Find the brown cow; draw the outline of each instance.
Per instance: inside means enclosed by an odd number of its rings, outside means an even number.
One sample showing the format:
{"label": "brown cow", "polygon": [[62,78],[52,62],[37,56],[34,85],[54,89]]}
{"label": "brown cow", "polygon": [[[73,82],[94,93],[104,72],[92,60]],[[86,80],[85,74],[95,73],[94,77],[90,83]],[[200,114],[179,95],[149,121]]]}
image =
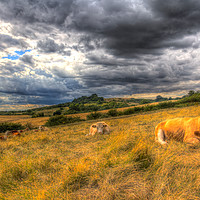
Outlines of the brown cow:
{"label": "brown cow", "polygon": [[8,139],[4,136],[0,136],[0,140],[5,140]]}
{"label": "brown cow", "polygon": [[95,135],[96,133],[101,134],[109,134],[110,132],[110,127],[104,122],[98,122],[96,123],[95,123],[90,126],[90,130],[89,134],[88,134],[85,136],[91,135]]}
{"label": "brown cow", "polygon": [[167,120],[160,123],[156,126],[155,131],[155,140],[161,144],[167,144],[167,139],[173,139],[177,141],[182,141],[188,143],[195,144],[200,143],[200,117],[195,117],[197,118],[176,118]]}
{"label": "brown cow", "polygon": [[20,132],[18,131],[15,132],[14,131],[12,135],[15,137],[18,136],[21,136]]}
{"label": "brown cow", "polygon": [[15,137],[17,136],[21,136],[21,134],[20,133],[24,131],[22,130],[13,130],[9,131],[6,131],[4,137],[4,139],[7,139],[8,136],[11,135]]}

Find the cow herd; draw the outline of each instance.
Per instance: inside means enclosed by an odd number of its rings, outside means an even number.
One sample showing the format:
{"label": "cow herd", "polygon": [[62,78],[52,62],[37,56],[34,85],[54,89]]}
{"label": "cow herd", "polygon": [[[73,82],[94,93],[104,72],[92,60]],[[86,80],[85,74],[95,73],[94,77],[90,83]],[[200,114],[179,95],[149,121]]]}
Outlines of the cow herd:
{"label": "cow herd", "polygon": [[[179,118],[169,119],[159,123],[156,127],[155,130],[155,141],[161,144],[161,145],[165,145],[168,144],[168,140],[174,139],[172,140],[180,141],[192,144],[196,144],[200,143],[200,117],[195,117],[197,118]],[[96,122],[98,123],[93,123],[90,127],[89,133],[85,136],[93,136],[96,134],[104,135],[110,133],[110,127],[107,123],[103,122]],[[11,130],[5,132],[4,136],[0,136],[1,141],[2,140],[6,140],[10,135],[14,137],[19,136],[20,136],[23,131],[24,130]],[[46,131],[50,130],[47,127],[43,126],[39,126],[38,129],[33,130],[36,132],[41,131]],[[25,129],[25,131],[27,130],[29,129]]]}
{"label": "cow herd", "polygon": [[[159,123],[156,127],[155,130],[155,141],[161,144],[161,145],[165,145],[168,144],[168,140],[173,140],[180,141],[192,144],[199,144],[200,142],[200,117],[195,117],[197,118],[179,118],[169,119]],[[99,122],[92,124],[90,127],[90,132],[86,136],[90,135],[101,134],[109,134],[110,132],[110,127],[104,122]]]}
{"label": "cow herd", "polygon": [[[0,140],[8,140],[6,139],[10,136],[16,137],[17,136],[21,136],[21,133],[25,132],[23,131],[27,131],[31,130],[27,128],[24,130],[7,130],[3,136],[0,136]],[[34,132],[45,131],[49,130],[49,128],[43,126],[39,126],[38,129],[34,129]]]}

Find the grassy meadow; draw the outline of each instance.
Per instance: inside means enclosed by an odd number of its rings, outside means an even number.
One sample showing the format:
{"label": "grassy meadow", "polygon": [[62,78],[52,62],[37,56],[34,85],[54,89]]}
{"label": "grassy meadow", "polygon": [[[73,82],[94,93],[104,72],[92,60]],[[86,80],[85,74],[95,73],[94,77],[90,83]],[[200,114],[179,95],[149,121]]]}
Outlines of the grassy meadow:
{"label": "grassy meadow", "polygon": [[[30,131],[24,132],[21,137],[11,137],[7,140],[0,143],[0,199],[18,200],[31,199],[40,200],[56,199],[75,200],[114,200],[123,199],[146,200],[156,199],[157,200],[167,199],[178,200],[176,199],[195,200],[200,199],[200,145],[196,146],[192,146],[179,142],[171,141],[168,146],[162,146],[154,142],[154,130],[156,125],[163,120],[176,117],[194,117],[200,115],[200,106],[191,106],[191,107],[162,110],[129,116],[105,119],[106,123],[110,125],[112,130],[110,135],[98,135],[86,137],[90,126],[93,121],[87,121],[63,126],[51,127],[49,131],[38,132]],[[30,120],[31,124],[38,125],[42,122],[37,118],[27,118],[24,116],[16,116],[15,120],[10,116],[6,116],[4,120],[12,119],[12,122],[17,122],[26,123],[23,121]],[[3,115],[0,120],[3,121]]]}

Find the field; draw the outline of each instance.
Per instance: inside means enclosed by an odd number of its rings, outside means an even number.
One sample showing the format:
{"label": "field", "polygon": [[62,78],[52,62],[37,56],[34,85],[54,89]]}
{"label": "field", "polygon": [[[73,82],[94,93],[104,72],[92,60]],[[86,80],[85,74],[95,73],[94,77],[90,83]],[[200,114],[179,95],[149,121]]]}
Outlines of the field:
{"label": "field", "polygon": [[[11,137],[6,141],[1,141],[0,150],[0,199],[20,200],[23,199],[65,199],[88,200],[93,199],[107,200],[122,199],[149,200],[154,199],[158,200],[171,199],[175,200],[180,199],[190,200],[200,199],[200,145],[196,146],[192,146],[179,142],[171,141],[168,146],[162,146],[154,142],[154,128],[160,121],[171,118],[178,117],[192,117],[200,115],[200,106],[193,106],[185,108],[180,108],[164,110],[117,118],[109,118],[105,120],[111,127],[112,131],[110,135],[97,135],[93,137],[85,137],[92,121],[88,121],[64,126],[53,127],[48,131],[39,132],[29,131],[23,133],[21,137]],[[28,119],[26,116],[8,116],[7,117],[1,116],[1,121],[23,122],[29,119],[35,126],[40,123],[37,118]]]}
{"label": "field", "polygon": [[[29,115],[0,115],[0,123],[4,122],[8,122],[21,123],[23,125],[27,125],[25,124],[30,123],[35,127],[39,127],[37,126],[44,125],[46,123],[49,118],[50,117],[43,117],[31,118],[31,116]],[[91,113],[78,113],[76,114],[69,114],[65,116],[72,117],[80,117],[82,119],[87,119],[87,115]],[[130,108],[134,108],[136,106],[129,106],[131,107],[118,108],[115,110],[119,111],[123,111]],[[50,109],[52,110],[44,110],[45,114],[48,111],[50,113],[55,111],[55,109]],[[108,110],[97,111],[101,113],[106,113],[111,109],[106,109]],[[147,105],[155,105],[159,103],[157,103],[151,103]],[[137,105],[137,107],[140,107],[145,105]]]}

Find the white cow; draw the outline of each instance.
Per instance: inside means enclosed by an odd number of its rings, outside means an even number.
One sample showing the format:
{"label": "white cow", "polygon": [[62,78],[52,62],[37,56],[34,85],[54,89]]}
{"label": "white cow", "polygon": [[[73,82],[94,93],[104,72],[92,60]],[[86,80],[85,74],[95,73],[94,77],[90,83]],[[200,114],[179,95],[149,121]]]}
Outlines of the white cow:
{"label": "white cow", "polygon": [[89,134],[88,134],[85,136],[92,135],[92,136],[95,135],[96,133],[99,134],[109,134],[110,132],[110,127],[104,122],[99,122],[95,123],[90,126],[90,130]]}

